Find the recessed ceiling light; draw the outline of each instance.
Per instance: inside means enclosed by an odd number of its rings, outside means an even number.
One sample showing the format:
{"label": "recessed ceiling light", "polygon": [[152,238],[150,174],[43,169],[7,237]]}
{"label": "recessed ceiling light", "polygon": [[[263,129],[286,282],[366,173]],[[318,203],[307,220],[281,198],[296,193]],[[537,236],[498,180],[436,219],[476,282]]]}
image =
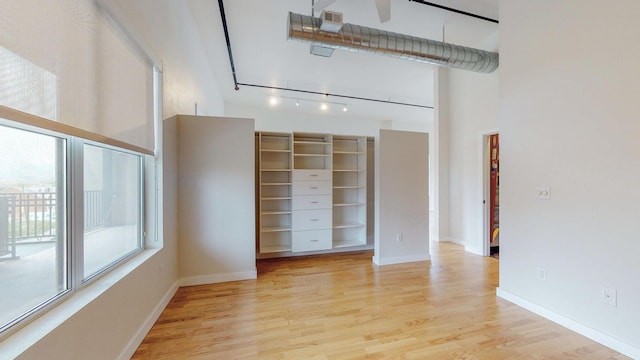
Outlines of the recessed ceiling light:
{"label": "recessed ceiling light", "polygon": [[347,106],[344,106],[342,110],[344,111],[342,112],[347,112],[348,110]]}
{"label": "recessed ceiling light", "polygon": [[300,105],[299,101],[297,99],[295,103],[296,107],[299,107]]}
{"label": "recessed ceiling light", "polygon": [[273,96],[269,100],[269,104],[272,106],[274,106],[278,104],[279,103],[279,99],[278,98]]}
{"label": "recessed ceiling light", "polygon": [[325,111],[329,108],[328,107],[326,103],[322,103],[321,105],[321,109]]}

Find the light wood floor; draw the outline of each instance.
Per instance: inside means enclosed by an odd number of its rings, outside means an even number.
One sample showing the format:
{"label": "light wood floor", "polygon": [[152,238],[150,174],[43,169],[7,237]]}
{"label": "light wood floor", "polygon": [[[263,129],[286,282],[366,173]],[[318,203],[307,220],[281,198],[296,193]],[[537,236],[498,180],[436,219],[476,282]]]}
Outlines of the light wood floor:
{"label": "light wood floor", "polygon": [[495,296],[495,289],[498,284],[498,260],[466,254],[460,246],[446,243],[433,245],[432,261],[379,267],[372,264],[370,252],[258,261],[258,280],[188,287],[179,290],[134,355],[133,359],[563,359],[628,359],[615,352]]}

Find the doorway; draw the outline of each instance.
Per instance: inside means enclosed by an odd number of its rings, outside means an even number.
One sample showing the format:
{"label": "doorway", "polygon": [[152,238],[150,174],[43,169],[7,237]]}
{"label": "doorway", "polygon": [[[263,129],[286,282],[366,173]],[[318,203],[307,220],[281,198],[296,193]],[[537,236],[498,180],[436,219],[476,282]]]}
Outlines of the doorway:
{"label": "doorway", "polygon": [[484,165],[483,178],[485,193],[483,204],[485,204],[485,224],[484,228],[485,250],[485,255],[499,259],[500,249],[500,203],[499,199],[500,187],[500,168],[499,133],[494,133],[486,134],[483,136],[484,148]]}

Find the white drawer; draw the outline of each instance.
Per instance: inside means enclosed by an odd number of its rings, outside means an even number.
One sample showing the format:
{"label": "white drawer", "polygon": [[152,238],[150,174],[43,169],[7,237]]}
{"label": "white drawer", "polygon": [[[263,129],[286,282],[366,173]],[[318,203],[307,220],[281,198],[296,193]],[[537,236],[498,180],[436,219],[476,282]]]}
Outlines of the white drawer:
{"label": "white drawer", "polygon": [[331,249],[332,247],[331,230],[312,230],[308,231],[296,231],[292,233],[292,252],[310,251]]}
{"label": "white drawer", "polygon": [[300,180],[304,181],[313,180],[332,180],[332,174],[331,170],[293,170],[293,181]]}
{"label": "white drawer", "polygon": [[293,218],[292,227],[293,231],[327,229],[331,229],[332,225],[332,209],[324,209],[322,210],[303,210],[293,211]]}
{"label": "white drawer", "polygon": [[302,195],[300,196],[294,196],[292,200],[294,210],[300,210],[323,209],[332,209],[332,195]]}
{"label": "white drawer", "polygon": [[332,194],[332,181],[294,181],[292,185],[292,195],[319,195]]}

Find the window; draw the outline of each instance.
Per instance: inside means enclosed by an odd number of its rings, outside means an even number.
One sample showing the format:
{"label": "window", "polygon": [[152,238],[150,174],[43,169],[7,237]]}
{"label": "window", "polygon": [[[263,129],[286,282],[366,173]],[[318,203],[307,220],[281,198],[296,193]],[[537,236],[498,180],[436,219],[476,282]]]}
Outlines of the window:
{"label": "window", "polygon": [[89,278],[126,256],[140,249],[142,245],[141,226],[142,211],[141,206],[141,184],[141,156],[97,146],[84,144],[84,234],[83,241],[84,279]]}
{"label": "window", "polygon": [[[110,268],[110,267],[143,249],[143,155],[120,149],[94,143],[72,136],[55,134],[46,130],[33,129],[0,119],[0,221],[0,333]],[[74,159],[82,159],[82,166],[72,171],[68,165]],[[73,197],[82,201],[67,201]]]}
{"label": "window", "polygon": [[4,329],[70,289],[68,277],[66,218],[66,139],[58,137],[16,129],[0,125],[0,198],[0,287],[2,295],[0,299],[0,330]]}
{"label": "window", "polygon": [[[156,236],[154,246],[163,246],[158,231],[157,192],[151,191],[145,196],[143,166],[155,172],[154,150],[160,145],[161,103],[161,62],[140,40],[129,36],[137,32],[120,27],[118,6],[107,1],[69,0],[62,6],[57,2],[21,1],[0,1],[0,12],[3,18],[17,20],[1,22],[0,51],[0,339],[7,335],[11,329],[79,289],[144,248],[143,219],[149,220],[151,236]],[[149,177],[149,189],[155,185],[155,177]],[[145,216],[144,199],[150,212]]]}

